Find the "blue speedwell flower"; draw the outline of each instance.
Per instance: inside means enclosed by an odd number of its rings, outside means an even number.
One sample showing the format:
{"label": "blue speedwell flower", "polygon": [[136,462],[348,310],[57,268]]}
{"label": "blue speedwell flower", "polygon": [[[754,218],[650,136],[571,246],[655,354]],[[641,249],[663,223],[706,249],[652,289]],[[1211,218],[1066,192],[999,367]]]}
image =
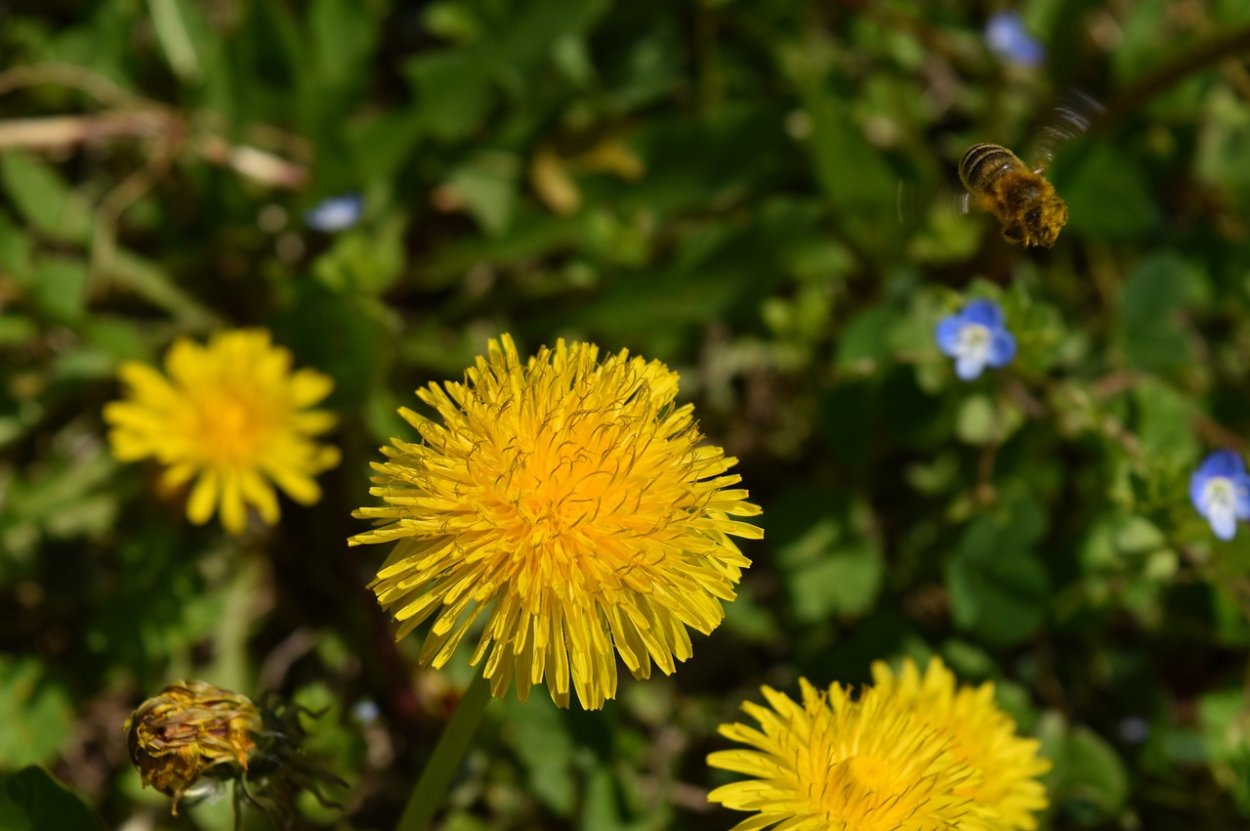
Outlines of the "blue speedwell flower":
{"label": "blue speedwell flower", "polygon": [[304,214],[304,218],[307,225],[315,230],[327,233],[332,233],[350,228],[359,221],[363,212],[363,198],[358,194],[348,194],[324,199]]}
{"label": "blue speedwell flower", "polygon": [[1237,520],[1250,519],[1250,476],[1240,455],[1230,450],[1219,450],[1208,455],[1191,477],[1190,489],[1191,501],[1199,513],[1208,520],[1215,535],[1223,540],[1230,540],[1235,536]]}
{"label": "blue speedwell flower", "polygon": [[990,51],[1005,61],[1031,67],[1039,66],[1045,58],[1045,48],[1029,34],[1019,13],[1008,10],[995,13],[986,23],[984,34],[986,44]]}
{"label": "blue speedwell flower", "polygon": [[938,325],[936,331],[937,344],[943,353],[956,359],[956,373],[962,380],[972,380],[978,377],[986,366],[1001,367],[1012,361],[1016,350],[1015,339],[1005,327],[1002,311],[995,302],[984,299],[977,299],[969,302],[958,312],[943,319]]}

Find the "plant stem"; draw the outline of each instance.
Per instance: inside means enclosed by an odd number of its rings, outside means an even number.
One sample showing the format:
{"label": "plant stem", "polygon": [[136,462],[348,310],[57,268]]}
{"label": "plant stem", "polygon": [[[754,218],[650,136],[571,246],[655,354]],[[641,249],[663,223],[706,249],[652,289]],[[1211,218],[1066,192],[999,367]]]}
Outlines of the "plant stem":
{"label": "plant stem", "polygon": [[489,683],[481,674],[477,674],[452,715],[409,798],[395,831],[427,831],[431,820],[441,804],[468,748],[490,697]]}
{"label": "plant stem", "polygon": [[233,691],[251,691],[252,679],[249,673],[247,655],[247,642],[257,617],[257,599],[264,577],[259,551],[238,547],[225,553],[232,573],[223,591],[224,599],[221,621],[214,635],[213,683]]}

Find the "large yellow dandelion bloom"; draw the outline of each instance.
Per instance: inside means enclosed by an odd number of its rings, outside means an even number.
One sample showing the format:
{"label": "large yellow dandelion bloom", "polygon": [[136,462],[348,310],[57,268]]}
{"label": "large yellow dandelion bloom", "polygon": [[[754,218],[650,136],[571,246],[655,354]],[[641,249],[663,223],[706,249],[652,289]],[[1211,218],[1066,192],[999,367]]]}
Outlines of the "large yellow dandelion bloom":
{"label": "large yellow dandelion bloom", "polygon": [[313,477],[338,463],[339,453],[335,447],[316,444],[314,437],[334,426],[333,414],[308,408],[326,397],[333,387],[330,378],[309,368],[291,372],[291,352],[271,344],[269,334],[261,329],[216,333],[205,347],[184,338],[175,342],[165,355],[165,375],[147,364],[127,361],[118,372],[127,392],[127,399],[107,404],[103,419],[112,426],[109,437],[114,454],[122,462],[153,458],[165,467],[163,484],[177,488],[193,480],[186,511],[192,523],[205,524],[219,508],[224,528],[238,534],[246,527],[247,505],[255,507],[265,524],[277,523],[280,508],[272,483],[302,505],[316,503],[321,493]]}
{"label": "large yellow dandelion bloom", "polygon": [[733,831],[759,831],[776,826],[787,831],[950,831],[961,828],[970,802],[957,793],[970,771],[950,757],[946,741],[893,698],[870,689],[857,702],[837,683],[824,694],[801,678],[801,703],[766,686],[762,691],[771,709],[746,701],[742,709],[759,724],[759,729],[739,723],[720,726],[721,735],[752,748],[714,752],[707,757],[710,765],[754,777],[717,788],[709,794],[708,800],[755,814],[736,825]]}
{"label": "large yellow dandelion bloom", "polygon": [[718,624],[748,561],[729,537],[761,538],[761,529],[729,518],[760,514],[729,469],[737,462],[718,448],[703,445],[689,405],[674,407],[678,376],[662,364],[619,352],[599,362],[597,346],[561,341],[523,362],[510,336],[504,335],[467,371],[464,383],[431,384],[416,394],[437,413],[438,421],[401,407],[400,414],[420,432],[420,444],[394,439],[375,468],[373,493],[387,504],[357,511],[355,516],[379,520],[379,528],[350,538],[350,544],[398,542],[372,585],[380,602],[400,623],[398,638],[434,617],[419,657],[422,664],[442,668],[476,620],[486,618],[471,664],[482,662],[494,696],[503,697],[514,678],[520,699],[545,679],[553,701],[567,707],[572,688],[585,709],[599,708],[616,693],[616,654],[636,678],[648,678],[652,662],[667,674],[692,654],[687,627],[709,634]]}
{"label": "large yellow dandelion bloom", "polygon": [[873,665],[873,674],[877,689],[913,711],[919,720],[949,741],[952,757],[970,768],[972,776],[959,787],[958,793],[969,798],[975,806],[963,826],[967,831],[1030,831],[1037,827],[1036,813],[1048,806],[1045,790],[1038,777],[1050,770],[1050,762],[1038,756],[1039,741],[1016,736],[1014,721],[995,705],[993,684],[986,683],[978,687],[957,686],[955,676],[935,657],[922,675],[912,661],[906,661],[897,674],[881,661]]}

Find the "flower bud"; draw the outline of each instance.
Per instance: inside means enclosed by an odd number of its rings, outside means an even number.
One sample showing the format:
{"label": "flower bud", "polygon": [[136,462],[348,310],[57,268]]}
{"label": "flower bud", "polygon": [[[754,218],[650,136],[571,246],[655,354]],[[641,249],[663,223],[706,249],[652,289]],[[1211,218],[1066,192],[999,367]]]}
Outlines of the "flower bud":
{"label": "flower bud", "polygon": [[142,783],[174,798],[173,812],[176,816],[179,801],[190,792],[193,797],[202,778],[216,780],[237,779],[246,773],[250,756],[262,727],[262,716],[254,703],[246,697],[201,681],[177,681],[139,706],[125,723],[131,760],[141,774]]}

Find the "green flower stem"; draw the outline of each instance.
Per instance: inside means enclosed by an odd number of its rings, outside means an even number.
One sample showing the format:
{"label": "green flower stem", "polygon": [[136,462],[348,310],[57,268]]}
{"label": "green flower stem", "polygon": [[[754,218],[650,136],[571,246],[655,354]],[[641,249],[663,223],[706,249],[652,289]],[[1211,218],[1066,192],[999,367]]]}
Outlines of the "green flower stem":
{"label": "green flower stem", "polygon": [[251,690],[252,680],[248,670],[247,643],[256,619],[257,600],[264,580],[264,571],[258,551],[239,548],[226,553],[230,575],[222,593],[224,597],[221,621],[213,636],[214,656],[211,682],[232,691],[246,693]]}
{"label": "green flower stem", "polygon": [[452,780],[458,770],[490,698],[489,683],[479,672],[463,696],[438,742],[409,798],[402,816],[395,831],[427,831],[434,815],[443,802]]}

